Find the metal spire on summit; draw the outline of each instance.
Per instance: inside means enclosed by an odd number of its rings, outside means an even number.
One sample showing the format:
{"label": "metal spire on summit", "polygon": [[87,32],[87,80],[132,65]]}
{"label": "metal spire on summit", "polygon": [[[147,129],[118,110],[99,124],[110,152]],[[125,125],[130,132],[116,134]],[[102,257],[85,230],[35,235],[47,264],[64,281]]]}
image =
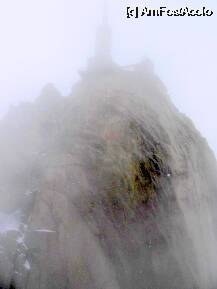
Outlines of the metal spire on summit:
{"label": "metal spire on summit", "polygon": [[89,59],[88,64],[87,71],[81,72],[83,71],[80,72],[82,76],[87,76],[94,75],[97,73],[107,72],[112,70],[117,67],[116,66],[112,59],[112,34],[111,29],[109,23],[109,17],[108,13],[109,9],[107,0],[102,0],[100,9],[101,11],[101,22],[97,29],[94,56]]}
{"label": "metal spire on summit", "polygon": [[112,62],[112,55],[111,51],[112,49],[112,45],[111,30],[108,19],[108,1],[104,0],[102,4],[103,4],[102,10],[103,10],[102,16],[102,20],[101,24],[98,28],[96,39],[96,43],[95,56],[96,59],[101,62],[102,66],[104,63],[105,65]]}

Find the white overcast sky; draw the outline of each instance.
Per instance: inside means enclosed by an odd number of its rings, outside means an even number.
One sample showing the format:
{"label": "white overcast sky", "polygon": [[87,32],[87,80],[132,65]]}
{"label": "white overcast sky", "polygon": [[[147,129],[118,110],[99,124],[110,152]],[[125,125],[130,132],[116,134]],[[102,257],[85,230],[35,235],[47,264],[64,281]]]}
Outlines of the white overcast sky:
{"label": "white overcast sky", "polygon": [[[176,0],[149,1],[117,0],[108,0],[109,6],[110,21],[113,32],[113,51],[114,59],[121,65],[135,63],[147,55],[154,62],[156,71],[166,85],[173,101],[180,110],[190,116],[203,135],[207,138],[210,145],[217,153],[217,114],[216,110],[217,104],[216,88],[217,84],[217,0],[194,0],[190,1]],[[68,94],[73,83],[79,78],[78,70],[84,68],[88,59],[93,53],[96,28],[100,21],[101,9],[101,0],[0,0],[0,118],[4,115],[11,104],[15,104],[25,100],[33,100],[39,93],[42,87],[48,82],[53,82],[64,95]],[[126,7],[136,5],[152,7],[165,6],[169,8],[189,7],[198,8],[205,6],[213,10],[215,14],[211,17],[145,17],[138,19],[126,19]]]}

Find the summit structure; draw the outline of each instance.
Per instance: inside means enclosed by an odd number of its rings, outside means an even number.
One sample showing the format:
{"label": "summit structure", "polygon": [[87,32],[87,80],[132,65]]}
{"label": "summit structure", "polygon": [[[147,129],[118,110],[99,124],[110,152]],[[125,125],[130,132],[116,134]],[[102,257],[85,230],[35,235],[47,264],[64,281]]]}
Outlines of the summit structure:
{"label": "summit structure", "polygon": [[95,54],[95,58],[97,62],[99,62],[102,66],[106,66],[112,62],[112,52],[111,54],[112,46],[112,37],[111,28],[109,24],[108,15],[108,9],[106,4],[104,4],[102,22],[98,28],[96,40]]}
{"label": "summit structure", "polygon": [[111,28],[109,22],[108,11],[108,7],[107,2],[103,2],[103,10],[101,23],[98,27],[96,35],[95,50],[94,55],[89,61],[88,66],[88,70],[100,71],[101,72],[111,70],[114,66],[114,64],[112,58],[112,33]]}

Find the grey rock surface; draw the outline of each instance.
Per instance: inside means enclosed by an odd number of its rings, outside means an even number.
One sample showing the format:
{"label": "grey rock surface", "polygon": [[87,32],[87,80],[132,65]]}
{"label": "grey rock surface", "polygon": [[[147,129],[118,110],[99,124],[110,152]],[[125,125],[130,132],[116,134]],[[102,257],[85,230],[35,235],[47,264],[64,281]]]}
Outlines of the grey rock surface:
{"label": "grey rock surface", "polygon": [[195,128],[191,121],[177,110],[171,102],[165,87],[150,68],[150,63],[144,63],[129,70],[116,67],[103,71],[89,71],[74,88],[72,94],[66,98],[48,97],[42,106],[41,99],[32,104],[23,104],[9,113],[0,126],[0,136],[3,141],[0,147],[1,167],[0,180],[1,186],[8,195],[2,194],[2,205],[7,211],[19,209],[22,211],[22,222],[16,236],[10,236],[6,242],[1,239],[2,247],[11,247],[5,251],[4,256],[8,261],[1,260],[1,272],[2,283],[9,285],[12,280],[19,289],[80,289],[84,288],[105,289],[143,289],[147,288],[160,289],[213,289],[217,287],[216,214],[217,183],[216,178],[216,160],[206,141]]}

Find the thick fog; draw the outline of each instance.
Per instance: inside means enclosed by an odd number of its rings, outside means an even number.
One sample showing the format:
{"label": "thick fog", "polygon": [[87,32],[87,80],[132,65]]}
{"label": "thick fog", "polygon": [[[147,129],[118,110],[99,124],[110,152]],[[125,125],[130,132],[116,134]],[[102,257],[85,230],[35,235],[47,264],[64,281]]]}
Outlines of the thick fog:
{"label": "thick fog", "polygon": [[[216,289],[217,245],[216,213],[217,193],[217,165],[215,156],[208,144],[217,152],[215,125],[216,121],[215,77],[217,42],[215,36],[217,5],[211,0],[206,6],[214,11],[213,17],[176,17],[126,19],[126,9],[128,5],[145,5],[142,1],[134,3],[107,1],[108,19],[103,13],[104,1],[78,1],[25,0],[15,1],[1,2],[0,17],[1,42],[0,67],[1,80],[0,165],[0,289],[78,289],[82,288],[113,289]],[[161,5],[173,9],[187,4],[181,1],[162,3],[152,1],[151,6]],[[197,10],[206,4],[192,1],[191,5]]]}
{"label": "thick fog", "polygon": [[[1,37],[0,56],[0,113],[1,117],[6,113],[10,105],[16,104],[24,100],[33,100],[39,93],[42,87],[48,82],[54,83],[64,95],[68,95],[72,86],[79,78],[78,71],[84,68],[89,57],[93,54],[96,28],[100,21],[102,12],[102,1],[98,0],[87,1],[63,0],[23,0],[15,1],[11,0],[5,1],[1,0],[0,5],[0,33]],[[169,0],[161,1],[147,1],[145,5],[155,8],[160,5],[172,8],[187,6],[199,9],[204,6],[213,10],[215,14],[211,17],[145,17],[138,19],[126,19],[126,6],[143,5],[145,1],[120,1],[108,0],[109,19],[113,32],[113,55],[118,64],[125,65],[136,63],[146,55],[153,61],[157,72],[166,85],[170,95],[178,108],[192,118],[196,125],[208,140],[212,148],[217,152],[217,143],[215,130],[216,126],[216,92],[217,42],[215,37],[217,21],[217,4],[215,0],[195,0],[190,2]]]}

